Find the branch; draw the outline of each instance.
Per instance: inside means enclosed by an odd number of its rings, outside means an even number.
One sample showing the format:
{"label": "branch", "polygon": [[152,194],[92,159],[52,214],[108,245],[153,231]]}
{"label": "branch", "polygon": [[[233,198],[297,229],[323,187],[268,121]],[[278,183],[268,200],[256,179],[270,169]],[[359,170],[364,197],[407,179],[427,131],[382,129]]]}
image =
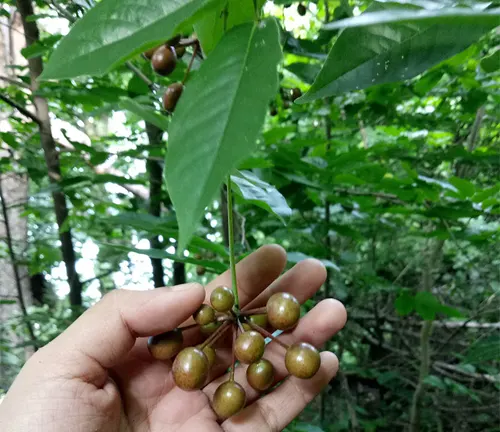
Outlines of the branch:
{"label": "branch", "polygon": [[26,307],[22,290],[22,286],[12,241],[12,237],[10,229],[9,217],[4,195],[3,196],[2,180],[0,175],[0,198],[6,233],[8,249],[15,281],[19,302],[22,313],[26,321],[26,326],[30,335],[30,339],[33,344],[35,351],[37,350],[37,340],[30,322]]}
{"label": "branch", "polygon": [[8,77],[2,76],[0,76],[0,80],[7,82],[14,85],[28,89],[31,88],[26,83],[12,79]]}
{"label": "branch", "polygon": [[0,94],[0,100],[2,100],[17,110],[26,117],[30,118],[30,119],[40,125],[40,121],[36,115],[27,110],[27,109],[16,102],[10,99],[6,96],[2,94]]}
{"label": "branch", "polygon": [[373,192],[368,192],[353,190],[342,188],[333,188],[334,191],[338,193],[343,194],[357,196],[369,196],[383,199],[387,200],[392,201],[399,204],[405,204],[405,202],[399,199],[396,195],[383,193]]}

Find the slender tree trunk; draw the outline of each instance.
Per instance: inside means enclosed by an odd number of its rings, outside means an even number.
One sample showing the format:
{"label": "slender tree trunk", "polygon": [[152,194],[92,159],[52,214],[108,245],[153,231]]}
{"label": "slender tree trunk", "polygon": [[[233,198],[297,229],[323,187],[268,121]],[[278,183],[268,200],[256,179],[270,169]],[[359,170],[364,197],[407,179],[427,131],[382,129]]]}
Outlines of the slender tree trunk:
{"label": "slender tree trunk", "polygon": [[[149,175],[149,213],[156,217],[161,217],[161,202],[163,175],[163,168],[159,162],[150,158],[147,163],[147,168]],[[164,272],[162,259],[155,258],[151,258],[151,262],[153,270],[153,279],[155,287],[162,287],[165,285],[164,280]],[[150,123],[146,122],[146,130],[148,137],[150,148],[157,148],[161,146],[162,130]],[[161,242],[157,234],[150,239],[151,248],[157,249],[161,249]]]}
{"label": "slender tree trunk", "polygon": [[[50,182],[57,184],[61,177],[59,156],[52,133],[47,100],[37,94],[40,85],[37,80],[43,69],[42,57],[36,57],[28,60],[31,82],[32,97],[39,122],[39,132]],[[63,260],[65,264],[70,288],[70,305],[77,306],[82,306],[82,286],[76,271],[76,257],[73,245],[71,230],[66,224],[68,216],[68,209],[64,192],[57,190],[52,193],[56,218],[59,229],[59,235]],[[16,0],[17,7],[22,19],[27,47],[39,41],[39,31],[35,21],[27,21],[27,17],[34,14],[31,0]]]}

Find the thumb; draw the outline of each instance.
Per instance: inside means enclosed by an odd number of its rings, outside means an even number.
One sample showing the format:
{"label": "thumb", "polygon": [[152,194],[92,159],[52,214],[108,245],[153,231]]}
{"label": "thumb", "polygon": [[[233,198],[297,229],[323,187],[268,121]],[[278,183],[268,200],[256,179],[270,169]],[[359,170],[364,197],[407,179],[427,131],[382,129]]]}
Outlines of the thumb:
{"label": "thumb", "polygon": [[102,368],[109,368],[121,361],[134,345],[137,337],[150,336],[174,329],[194,313],[204,300],[205,296],[205,289],[199,284],[191,283],[168,288],[159,288],[147,291],[115,290],[104,296],[102,300],[88,310],[80,317],[62,334],[46,347],[47,350],[55,350],[50,354],[60,356],[70,355],[72,361],[91,360],[98,363]]}

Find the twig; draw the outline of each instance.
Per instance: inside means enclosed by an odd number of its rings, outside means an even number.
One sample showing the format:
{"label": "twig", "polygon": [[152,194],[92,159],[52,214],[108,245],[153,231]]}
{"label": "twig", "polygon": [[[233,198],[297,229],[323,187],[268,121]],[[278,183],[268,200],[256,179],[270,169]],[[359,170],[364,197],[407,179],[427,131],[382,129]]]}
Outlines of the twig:
{"label": "twig", "polygon": [[261,308],[257,308],[246,310],[242,310],[240,313],[241,316],[245,316],[257,314],[262,314],[267,313],[267,308],[265,307],[259,307]]}
{"label": "twig", "polygon": [[150,89],[152,92],[159,90],[159,86],[148,78],[145,74],[130,61],[127,61],[125,64],[128,69],[129,69],[137,75]]}
{"label": "twig", "polygon": [[195,59],[198,48],[198,44],[197,44],[195,45],[194,46],[192,56],[183,78],[182,83],[184,85],[188,77],[193,64]]}
{"label": "twig", "polygon": [[38,124],[40,124],[40,121],[36,115],[32,113],[22,106],[16,102],[10,99],[6,96],[2,94],[0,94],[0,99],[2,100],[17,110],[22,114]]}
{"label": "twig", "polygon": [[11,84],[28,89],[30,88],[29,85],[21,81],[15,80],[8,77],[2,76],[0,76],[0,80],[2,80]]}

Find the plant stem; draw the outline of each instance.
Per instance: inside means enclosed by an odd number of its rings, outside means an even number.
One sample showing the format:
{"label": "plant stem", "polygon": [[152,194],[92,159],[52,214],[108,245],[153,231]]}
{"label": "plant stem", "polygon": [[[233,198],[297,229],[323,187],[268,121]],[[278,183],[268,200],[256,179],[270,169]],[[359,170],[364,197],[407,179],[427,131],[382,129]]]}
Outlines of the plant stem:
{"label": "plant stem", "polygon": [[276,342],[284,348],[287,349],[289,348],[289,345],[277,338],[271,333],[257,325],[247,320],[246,323],[252,328],[262,334],[262,335],[267,337]]}
{"label": "plant stem", "polygon": [[229,320],[225,322],[224,322],[216,331],[200,345],[200,350],[203,350],[206,346],[211,345],[217,341],[220,337],[229,327],[230,322]]}
{"label": "plant stem", "polygon": [[232,282],[232,290],[234,295],[235,301],[234,309],[239,312],[239,301],[237,284],[236,269],[235,254],[234,227],[233,206],[232,191],[232,187],[230,173],[227,177],[227,206],[228,222],[228,226],[230,257],[230,263]]}
{"label": "plant stem", "polygon": [[257,308],[246,310],[244,310],[240,311],[240,315],[243,316],[245,316],[257,314],[263,314],[267,313],[267,308],[265,307],[259,307],[261,308]]}

